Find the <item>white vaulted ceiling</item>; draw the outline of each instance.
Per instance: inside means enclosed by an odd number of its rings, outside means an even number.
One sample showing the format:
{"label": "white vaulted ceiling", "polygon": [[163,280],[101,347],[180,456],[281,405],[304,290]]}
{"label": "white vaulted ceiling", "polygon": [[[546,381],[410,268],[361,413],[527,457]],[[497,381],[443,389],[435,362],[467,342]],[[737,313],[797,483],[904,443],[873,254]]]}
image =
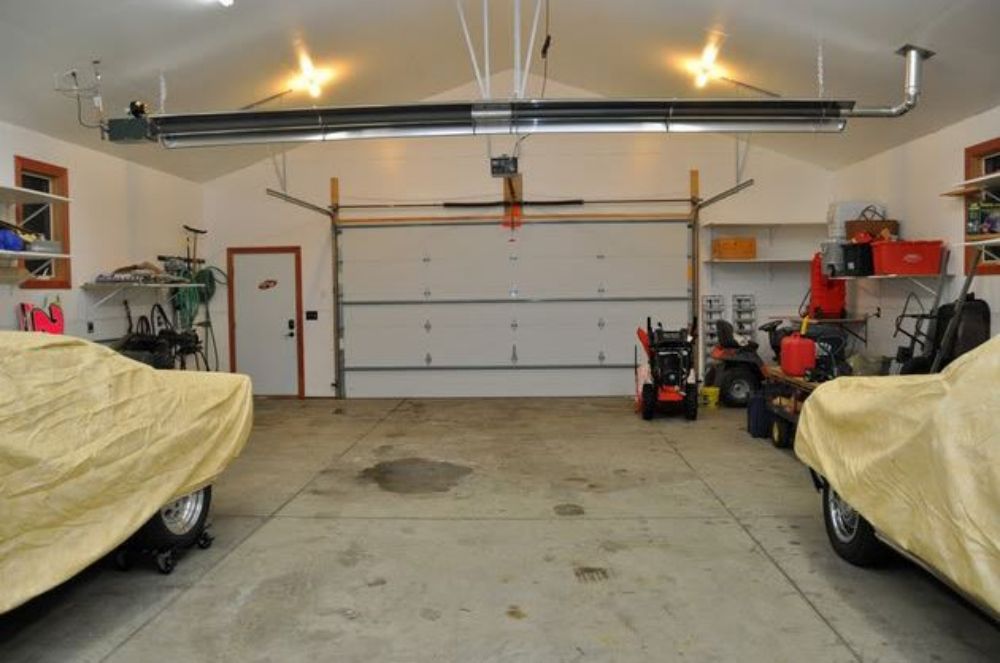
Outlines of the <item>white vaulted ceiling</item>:
{"label": "white vaulted ceiling", "polygon": [[[73,101],[53,91],[54,76],[74,66],[86,71],[92,58],[101,58],[107,109],[119,115],[132,98],[157,104],[161,71],[167,82],[168,112],[229,110],[278,92],[296,69],[295,43],[305,44],[317,64],[333,66],[338,76],[316,103],[328,105],[413,102],[466,83],[472,76],[453,0],[238,0],[227,10],[214,0],[6,0],[0,4],[0,119],[102,150],[194,180],[207,180],[258,160],[268,152],[257,146],[167,152],[156,145],[134,146],[110,145],[77,124]],[[727,34],[719,61],[738,79],[792,97],[817,96],[817,45],[823,43],[826,95],[876,104],[897,102],[901,95],[903,63],[892,51],[909,41],[939,53],[926,67],[925,97],[917,111],[899,120],[853,120],[843,136],[760,136],[754,142],[833,169],[1000,104],[1000,3],[995,0],[634,0],[551,0],[553,42],[549,74],[555,80],[608,97],[740,96],[746,93],[718,81],[699,91],[675,60],[700,53],[708,30],[717,26]],[[512,68],[510,0],[491,0],[494,71]],[[465,0],[475,39],[479,38],[480,0]],[[269,107],[308,106],[313,100],[303,95],[287,97]],[[525,43],[534,2],[524,0]],[[538,74],[541,62],[536,55],[532,71]]]}

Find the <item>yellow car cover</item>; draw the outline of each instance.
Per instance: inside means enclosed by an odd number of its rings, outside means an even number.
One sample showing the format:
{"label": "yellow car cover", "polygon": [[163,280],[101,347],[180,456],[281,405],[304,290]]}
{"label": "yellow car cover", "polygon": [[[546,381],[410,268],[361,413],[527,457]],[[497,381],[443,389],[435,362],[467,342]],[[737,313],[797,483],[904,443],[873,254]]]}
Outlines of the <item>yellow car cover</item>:
{"label": "yellow car cover", "polygon": [[938,375],[841,378],[820,386],[807,400],[800,417],[794,451],[802,461],[827,480],[834,489],[888,539],[923,562],[952,585],[995,614],[1000,614],[1000,336],[959,358]]}
{"label": "yellow car cover", "polygon": [[166,503],[209,484],[239,454],[248,437],[253,417],[250,378],[228,374],[155,370],[98,345],[70,337],[21,332],[0,332],[0,614],[68,579],[121,544]]}

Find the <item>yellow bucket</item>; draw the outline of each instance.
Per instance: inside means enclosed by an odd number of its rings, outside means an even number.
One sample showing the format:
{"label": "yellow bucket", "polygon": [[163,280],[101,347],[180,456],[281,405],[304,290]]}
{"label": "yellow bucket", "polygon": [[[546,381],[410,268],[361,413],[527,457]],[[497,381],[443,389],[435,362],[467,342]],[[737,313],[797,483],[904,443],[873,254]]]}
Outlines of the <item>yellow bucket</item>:
{"label": "yellow bucket", "polygon": [[703,406],[714,408],[718,406],[720,392],[719,387],[705,386],[700,389],[700,404]]}

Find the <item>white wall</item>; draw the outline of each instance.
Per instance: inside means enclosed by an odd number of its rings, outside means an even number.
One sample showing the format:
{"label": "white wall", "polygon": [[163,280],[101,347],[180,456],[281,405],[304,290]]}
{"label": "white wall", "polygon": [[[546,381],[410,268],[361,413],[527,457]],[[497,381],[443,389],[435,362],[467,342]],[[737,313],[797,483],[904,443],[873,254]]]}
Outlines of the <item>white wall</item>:
{"label": "white wall", "polygon": [[[634,136],[535,136],[523,142],[521,156],[526,198],[687,197],[690,168],[699,169],[703,196],[720,191],[735,184],[735,142],[729,137],[708,135]],[[430,139],[382,140],[306,145],[287,152],[288,193],[322,205],[329,203],[329,178],[340,177],[341,202],[489,199],[500,197],[500,182],[489,176],[486,139],[436,138]],[[331,242],[326,218],[265,196],[265,187],[278,188],[274,165],[269,159],[205,184],[205,216],[209,229],[209,258],[217,264],[225,264],[225,247],[263,245],[301,245],[303,252],[304,308],[319,311],[319,321],[305,323],[306,394],[312,397],[333,395],[334,371],[332,345]],[[823,220],[830,197],[831,172],[764,149],[752,149],[744,176],[755,178],[755,187],[706,211],[705,219],[738,222]],[[765,267],[715,274],[714,288],[728,292],[767,292],[763,303],[780,312],[792,312],[809,285],[806,268],[778,269],[771,275]],[[212,310],[218,329],[226,328],[226,302],[218,297]],[[582,92],[549,83],[550,96],[580,96]],[[511,150],[511,141],[493,140],[493,153]],[[462,88],[439,98],[475,96],[472,88]],[[501,75],[493,89],[504,89]],[[631,347],[631,337],[621,341]]]}
{"label": "white wall", "polygon": [[[833,186],[834,198],[840,200],[872,199],[886,202],[890,216],[900,220],[900,232],[904,238],[916,239],[942,238],[950,245],[964,241],[964,207],[961,199],[940,196],[964,178],[964,148],[1000,136],[1000,106],[990,110],[835,172]],[[893,323],[907,293],[913,287],[907,280],[893,281],[860,281],[850,285],[859,310],[883,309],[881,319],[871,321],[871,352],[894,355],[896,345],[904,339],[892,339]],[[992,329],[995,335],[1000,329],[1000,279],[996,276],[979,276],[973,285],[973,292],[988,301],[993,312]],[[953,299],[961,286],[964,270],[961,249],[953,249],[950,268],[955,277],[950,280],[947,296]],[[930,297],[923,297],[929,306]]]}
{"label": "white wall", "polygon": [[[0,123],[0,183],[14,184],[14,156],[18,155],[68,168],[71,203],[69,210],[72,261],[71,265],[73,289],[67,291],[25,290],[0,284],[0,329],[16,329],[15,305],[21,301],[39,304],[58,296],[65,310],[68,333],[92,339],[115,337],[124,332],[122,308],[119,297],[98,310],[91,310],[94,294],[82,292],[79,286],[100,272],[144,260],[154,260],[158,253],[176,253],[183,250],[182,223],[197,224],[201,222],[201,185],[12,125]],[[139,313],[153,302],[148,293],[129,296]],[[94,320],[94,333],[87,333],[86,320]]]}

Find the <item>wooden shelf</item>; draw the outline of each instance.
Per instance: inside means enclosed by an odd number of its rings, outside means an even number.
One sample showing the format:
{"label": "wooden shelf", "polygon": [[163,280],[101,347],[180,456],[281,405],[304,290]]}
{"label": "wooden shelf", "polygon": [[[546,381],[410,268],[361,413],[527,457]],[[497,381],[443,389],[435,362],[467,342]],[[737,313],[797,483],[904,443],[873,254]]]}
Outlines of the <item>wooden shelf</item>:
{"label": "wooden shelf", "polygon": [[1000,189],[1000,172],[996,172],[967,180],[959,183],[951,190],[942,194],[942,196],[959,197],[964,197],[968,195],[993,190]]}
{"label": "wooden shelf", "polygon": [[0,250],[0,258],[14,258],[24,260],[39,260],[62,259],[69,259],[72,257],[67,254],[52,253],[28,251],[20,251]]}
{"label": "wooden shelf", "polygon": [[0,203],[5,204],[39,204],[68,203],[72,201],[69,198],[62,196],[40,192],[20,187],[6,186],[0,186]]}

